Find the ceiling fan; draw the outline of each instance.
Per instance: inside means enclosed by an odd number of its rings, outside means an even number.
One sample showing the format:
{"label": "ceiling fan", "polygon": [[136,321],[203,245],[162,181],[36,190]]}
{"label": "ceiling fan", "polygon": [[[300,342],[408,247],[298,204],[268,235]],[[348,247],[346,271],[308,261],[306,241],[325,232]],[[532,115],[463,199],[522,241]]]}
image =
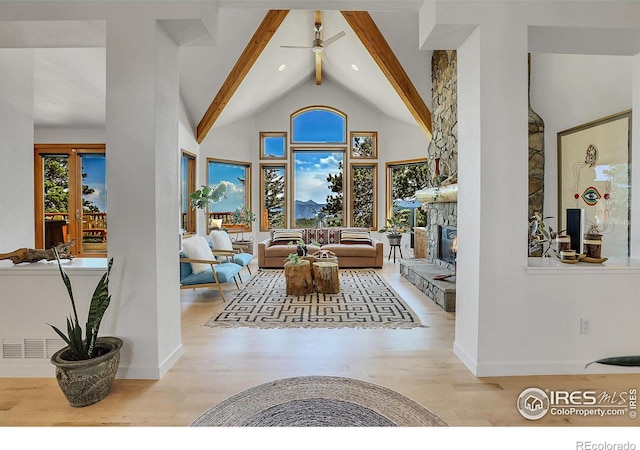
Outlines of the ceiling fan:
{"label": "ceiling fan", "polygon": [[311,49],[315,56],[315,64],[316,84],[321,85],[322,63],[323,59],[326,63],[330,63],[324,49],[344,36],[345,36],[345,32],[341,31],[333,36],[325,40],[322,39],[322,35],[323,27],[321,17],[321,11],[315,11],[314,36],[313,44],[310,46],[296,46],[284,45],[280,48],[294,48]]}

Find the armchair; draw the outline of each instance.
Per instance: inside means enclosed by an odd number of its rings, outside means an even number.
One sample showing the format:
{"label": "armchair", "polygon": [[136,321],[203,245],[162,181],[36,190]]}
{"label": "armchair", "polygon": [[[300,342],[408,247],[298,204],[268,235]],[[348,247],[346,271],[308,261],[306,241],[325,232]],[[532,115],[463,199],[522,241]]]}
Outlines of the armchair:
{"label": "armchair", "polygon": [[[223,262],[211,259],[204,260],[200,259],[188,258],[181,252],[180,263],[180,289],[211,288],[218,288],[223,301],[227,302],[222,288],[222,284],[233,279],[238,289],[239,287],[236,276],[242,267],[234,263]],[[195,274],[192,269],[192,264],[203,264],[208,265],[211,267]]]}
{"label": "armchair", "polygon": [[221,284],[233,280],[239,290],[240,287],[238,282],[239,272],[242,268],[240,265],[229,261],[230,255],[228,251],[212,250],[205,239],[200,236],[195,235],[183,240],[182,245],[183,248],[180,254],[180,283],[181,289],[190,289],[209,287],[217,287],[222,297],[226,302]]}
{"label": "armchair", "polygon": [[212,230],[208,237],[209,245],[216,254],[226,255],[229,261],[231,261],[247,269],[250,275],[252,274],[249,264],[254,259],[254,255],[250,253],[245,253],[242,247],[234,244],[226,231],[220,230]]}

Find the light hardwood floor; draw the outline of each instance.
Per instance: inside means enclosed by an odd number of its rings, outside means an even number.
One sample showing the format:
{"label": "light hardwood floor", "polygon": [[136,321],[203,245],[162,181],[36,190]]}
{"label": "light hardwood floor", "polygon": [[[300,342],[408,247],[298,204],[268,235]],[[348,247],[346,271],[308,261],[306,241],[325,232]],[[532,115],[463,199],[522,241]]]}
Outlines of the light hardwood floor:
{"label": "light hardwood floor", "polygon": [[419,402],[440,416],[451,426],[626,426],[637,426],[637,422],[626,417],[546,417],[537,421],[526,420],[516,410],[516,401],[523,389],[530,387],[573,390],[586,389],[616,392],[639,386],[639,374],[612,375],[542,376],[475,378],[453,353],[455,317],[453,313],[446,313],[399,275],[399,264],[385,261],[385,267],[380,271],[429,328],[390,330],[338,329],[277,329],[265,330],[244,328],[230,329],[205,327],[204,323],[224,306],[215,291],[182,291],[182,336],[185,353],[161,380],[116,380],[109,396],[99,404],[77,409],[68,405],[53,378],[0,378],[0,426],[86,426],[185,427],[205,410],[230,396],[255,385],[281,378],[308,375],[326,375],[350,377],[378,384],[399,392]]}

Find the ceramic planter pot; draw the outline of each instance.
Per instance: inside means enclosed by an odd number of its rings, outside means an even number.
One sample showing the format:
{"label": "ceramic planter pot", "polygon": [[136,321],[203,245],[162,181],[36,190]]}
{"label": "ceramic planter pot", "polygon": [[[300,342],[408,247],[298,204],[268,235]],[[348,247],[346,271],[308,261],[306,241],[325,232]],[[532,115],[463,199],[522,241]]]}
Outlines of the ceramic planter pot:
{"label": "ceramic planter pot", "polygon": [[98,402],[106,397],[110,390],[118,369],[120,356],[120,350],[122,346],[122,340],[115,337],[102,337],[97,339],[96,346],[104,349],[101,355],[91,359],[77,361],[68,359],[70,352],[69,347],[62,348],[52,356],[51,361],[56,368],[56,377],[58,384],[71,406],[76,407],[84,407]]}
{"label": "ceramic planter pot", "polygon": [[388,234],[387,236],[389,244],[389,245],[394,246],[399,246],[401,242],[402,235],[400,234]]}

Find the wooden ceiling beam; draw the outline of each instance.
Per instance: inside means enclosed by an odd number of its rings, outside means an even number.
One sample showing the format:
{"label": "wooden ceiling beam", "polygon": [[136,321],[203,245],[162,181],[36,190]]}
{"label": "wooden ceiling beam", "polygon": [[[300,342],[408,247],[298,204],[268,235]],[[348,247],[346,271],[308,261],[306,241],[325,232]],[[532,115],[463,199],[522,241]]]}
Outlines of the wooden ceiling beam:
{"label": "wooden ceiling beam", "polygon": [[342,15],[358,37],[407,107],[419,125],[425,132],[430,139],[432,136],[432,122],[431,113],[382,34],[367,11],[341,11]]}
{"label": "wooden ceiling beam", "polygon": [[289,10],[269,10],[239,58],[199,123],[197,127],[196,137],[198,144],[202,142],[213,125],[264,49],[283,21],[289,12]]}
{"label": "wooden ceiling beam", "polygon": [[[315,75],[316,85],[321,85],[322,81],[322,56],[316,52],[315,57]],[[322,15],[321,11],[317,10],[315,12],[315,22],[314,24],[316,28],[322,26]]]}

